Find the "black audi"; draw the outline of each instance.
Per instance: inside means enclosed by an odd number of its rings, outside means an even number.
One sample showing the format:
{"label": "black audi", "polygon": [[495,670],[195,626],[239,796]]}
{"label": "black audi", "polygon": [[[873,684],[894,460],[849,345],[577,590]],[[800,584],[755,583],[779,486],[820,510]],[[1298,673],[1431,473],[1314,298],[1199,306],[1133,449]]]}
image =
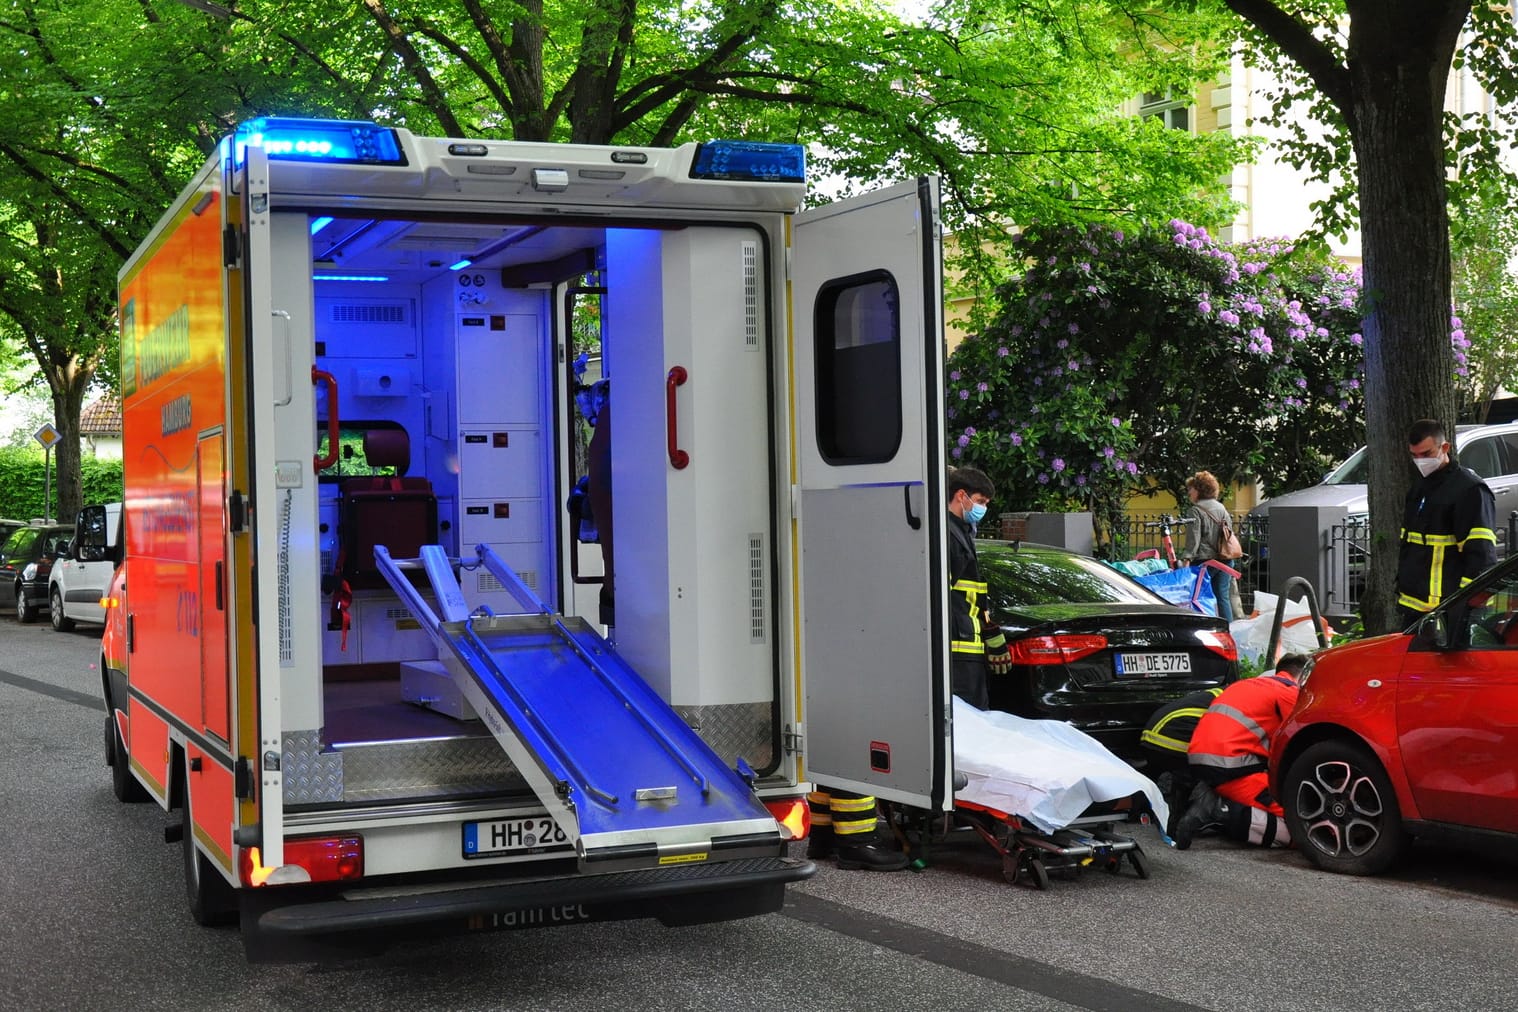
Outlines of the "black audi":
{"label": "black audi", "polygon": [[983,541],[977,543],[980,570],[988,586],[990,616],[1006,633],[1014,665],[1006,675],[989,675],[991,707],[1026,717],[1066,720],[1126,758],[1139,759],[1138,741],[1144,724],[1157,705],[1193,691],[1228,684],[1238,677],[1238,652],[1225,620],[1172,604],[1126,575],[1093,558],[1044,545]]}

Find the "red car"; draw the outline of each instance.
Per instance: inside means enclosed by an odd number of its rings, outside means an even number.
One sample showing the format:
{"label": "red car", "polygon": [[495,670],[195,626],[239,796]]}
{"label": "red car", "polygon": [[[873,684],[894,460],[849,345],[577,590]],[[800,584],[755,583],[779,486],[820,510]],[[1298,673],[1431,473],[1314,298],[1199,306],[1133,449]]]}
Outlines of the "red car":
{"label": "red car", "polygon": [[1378,637],[1327,650],[1311,661],[1297,705],[1272,744],[1271,785],[1283,805],[1293,839],[1311,862],[1323,869],[1352,874],[1378,874],[1398,859],[1412,836],[1444,832],[1518,838],[1518,556],[1490,570],[1404,633]]}

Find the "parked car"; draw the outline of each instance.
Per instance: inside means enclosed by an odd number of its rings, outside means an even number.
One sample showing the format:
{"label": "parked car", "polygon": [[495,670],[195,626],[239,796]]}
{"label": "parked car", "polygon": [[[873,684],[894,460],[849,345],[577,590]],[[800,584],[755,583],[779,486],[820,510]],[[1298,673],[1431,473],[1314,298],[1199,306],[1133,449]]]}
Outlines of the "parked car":
{"label": "parked car", "polygon": [[1293,840],[1312,863],[1326,870],[1352,874],[1376,874],[1390,867],[1406,849],[1410,837],[1426,834],[1504,834],[1518,843],[1518,790],[1514,780],[1518,755],[1518,571],[1518,557],[1499,563],[1405,632],[1347,644],[1318,654],[1309,666],[1296,707],[1272,743],[1271,786],[1283,806]]}
{"label": "parked car", "polygon": [[[1506,533],[1505,517],[1518,505],[1518,422],[1493,425],[1465,425],[1457,427],[1454,443],[1458,462],[1481,476],[1492,490],[1496,499],[1499,543],[1505,545]],[[1361,447],[1316,485],[1264,500],[1248,513],[1250,518],[1267,517],[1274,506],[1343,506],[1349,520],[1364,520],[1368,515],[1368,447]]]}
{"label": "parked car", "polygon": [[0,546],[16,531],[29,525],[24,521],[5,519],[0,519]]}
{"label": "parked car", "polygon": [[60,525],[29,525],[14,532],[0,548],[0,609],[11,608],[20,622],[34,622],[40,609],[47,606],[48,580],[53,561],[66,552],[73,535],[72,528]]}
{"label": "parked car", "polygon": [[1142,758],[1138,743],[1145,722],[1159,704],[1193,691],[1227,684],[1238,678],[1237,649],[1224,620],[1173,604],[1099,560],[1050,546],[985,541],[977,544],[981,572],[988,585],[990,617],[1006,631],[1015,666],[1009,674],[990,676],[990,706],[1026,717],[1066,720],[1130,761]]}
{"label": "parked car", "polygon": [[106,612],[100,602],[107,592],[113,574],[121,559],[120,547],[122,503],[84,506],[77,516],[70,552],[56,561],[50,572],[47,598],[51,623],[55,631],[63,632],[72,629],[76,622],[104,623]]}

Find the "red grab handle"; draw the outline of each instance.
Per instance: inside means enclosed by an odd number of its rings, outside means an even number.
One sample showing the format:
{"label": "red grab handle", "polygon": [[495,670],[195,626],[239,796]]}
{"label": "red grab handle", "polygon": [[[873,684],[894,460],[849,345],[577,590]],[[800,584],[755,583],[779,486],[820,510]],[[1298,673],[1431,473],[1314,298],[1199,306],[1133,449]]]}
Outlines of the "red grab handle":
{"label": "red grab handle", "polygon": [[677,424],[676,389],[687,381],[688,375],[686,368],[677,365],[670,369],[666,383],[667,433],[668,454],[671,465],[676,469],[683,469],[689,465],[689,454],[677,446]]}
{"label": "red grab handle", "polygon": [[318,473],[337,462],[340,450],[339,443],[340,428],[338,414],[338,397],[337,380],[333,374],[313,366],[311,372],[312,383],[325,383],[327,396],[327,406],[328,452],[325,457],[313,456],[314,470]]}

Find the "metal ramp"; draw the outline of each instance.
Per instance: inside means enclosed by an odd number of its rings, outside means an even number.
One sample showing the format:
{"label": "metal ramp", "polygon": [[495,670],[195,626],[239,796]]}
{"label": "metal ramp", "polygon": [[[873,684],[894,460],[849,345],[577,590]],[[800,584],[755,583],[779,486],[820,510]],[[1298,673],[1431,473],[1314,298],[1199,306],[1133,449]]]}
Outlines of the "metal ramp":
{"label": "metal ramp", "polygon": [[[454,575],[454,561],[433,545],[422,547],[420,560],[393,560],[383,545],[375,548],[375,564],[437,644],[455,682],[576,849],[584,871],[609,871],[776,855],[781,839],[779,828],[745,779],[724,762],[608,645],[584,619],[553,614],[487,545],[477,546],[478,560],[525,609],[514,615],[471,614]],[[426,572],[439,606],[436,613],[401,571],[419,566]]]}

